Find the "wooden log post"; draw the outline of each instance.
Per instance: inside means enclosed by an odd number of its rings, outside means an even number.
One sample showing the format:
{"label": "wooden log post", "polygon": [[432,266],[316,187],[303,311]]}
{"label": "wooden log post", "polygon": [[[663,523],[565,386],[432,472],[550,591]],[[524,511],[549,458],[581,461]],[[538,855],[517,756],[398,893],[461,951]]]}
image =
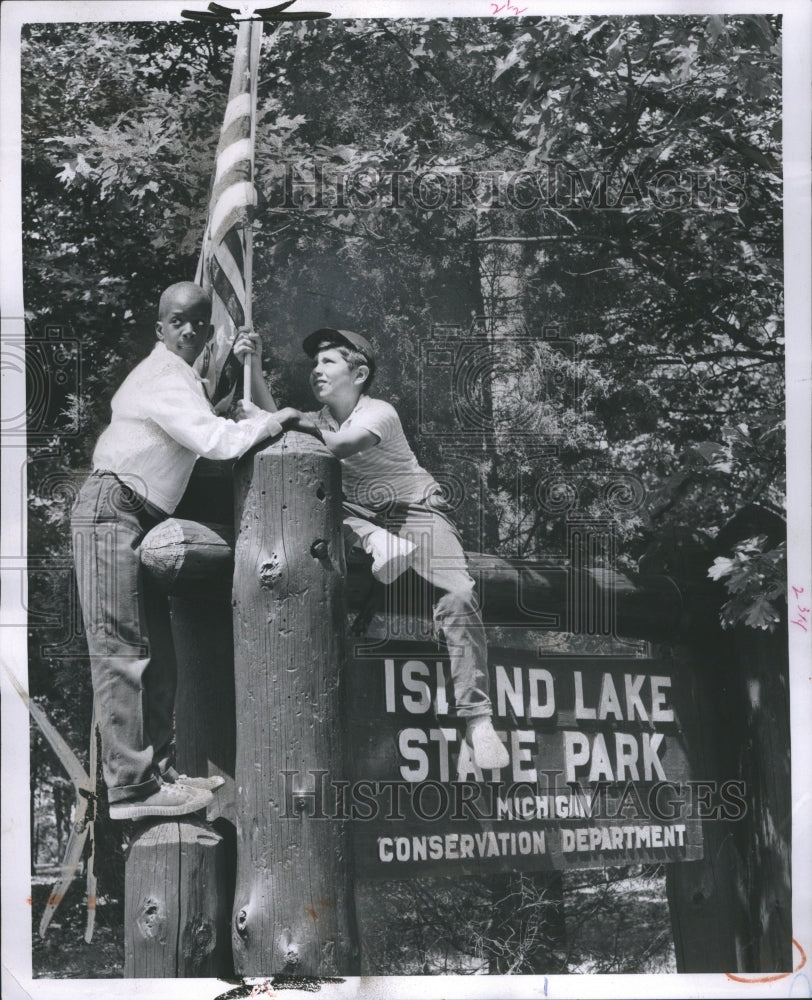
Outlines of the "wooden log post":
{"label": "wooden log post", "polygon": [[136,826],[125,860],[125,976],[133,978],[227,977],[233,973],[230,936],[230,914],[234,891],[235,839],[233,827],[219,816],[233,821],[233,769],[235,730],[230,610],[224,601],[172,599],[172,620],[179,670],[176,715],[177,766],[180,771],[196,775],[221,774],[226,780],[207,812],[207,820],[217,820],[219,829],[192,815],[173,821],[147,821]]}
{"label": "wooden log post", "polygon": [[[607,568],[573,569],[565,563],[507,559],[493,554],[466,552],[470,572],[476,581],[486,623],[559,629],[567,622],[573,588],[592,593],[594,599],[615,609],[618,635],[661,640],[680,633],[691,634],[714,623],[714,607],[705,587],[688,587],[665,576],[636,576]],[[152,530],[142,544],[142,562],[154,578],[169,593],[193,600],[221,600],[230,588],[234,562],[234,525],[174,517]],[[392,613],[431,617],[431,604],[424,592],[411,585],[411,570],[386,589],[386,609]],[[346,596],[350,610],[363,610],[371,585],[369,559],[362,554],[361,559],[349,561]]]}
{"label": "wooden log post", "polygon": [[131,977],[227,977],[233,974],[230,934],[236,852],[233,824],[233,775],[235,736],[233,661],[230,596],[233,562],[233,526],[209,525],[203,519],[224,520],[232,516],[231,469],[207,462],[195,475],[179,508],[180,517],[163,521],[143,539],[140,549],[141,562],[152,583],[170,595],[172,631],[178,667],[178,683],[175,704],[176,767],[182,774],[223,776],[227,783],[217,791],[206,818],[216,821],[216,829],[194,816],[175,821],[153,821],[137,825],[125,865],[125,965]]}
{"label": "wooden log post", "polygon": [[674,659],[693,663],[697,678],[696,718],[700,740],[694,749],[693,771],[697,778],[714,781],[714,803],[719,798],[718,786],[725,781],[734,781],[735,798],[719,816],[703,819],[704,860],[668,865],[668,892],[678,972],[783,972],[793,969],[790,859],[791,807],[789,769],[790,757],[788,687],[788,657],[785,633],[771,635],[740,627],[728,634],[718,630],[701,644],[689,643],[673,647]]}
{"label": "wooden log post", "polygon": [[205,776],[218,775],[226,782],[215,794],[214,801],[207,811],[209,821],[222,817],[234,825],[234,768],[236,728],[231,610],[229,602],[212,598],[173,597],[171,602],[173,635],[178,663],[178,678],[175,718],[177,770],[182,773]]}
{"label": "wooden log post", "polygon": [[[140,549],[141,564],[154,582],[169,594],[173,637],[178,667],[178,680],[175,707],[175,728],[178,771],[192,775],[221,775],[225,780],[206,816],[210,821],[222,816],[233,825],[233,786],[236,719],[234,711],[233,641],[230,600],[233,571],[233,464],[200,460],[174,517],[157,525],[143,540]],[[226,842],[233,840],[233,832],[219,826]]]}
{"label": "wooden log post", "polygon": [[790,765],[789,652],[785,623],[783,629],[770,633],[739,626],[730,633],[732,657],[739,685],[742,710],[739,733],[731,733],[736,751],[736,773],[744,782],[747,823],[738,825],[740,849],[744,862],[742,877],[752,930],[747,949],[748,967],[758,972],[793,969],[795,957],[792,942],[792,878],[791,865],[792,809]]}
{"label": "wooden log post", "polygon": [[[749,935],[745,901],[740,893],[740,864],[733,824],[715,819],[710,810],[702,810],[703,860],[669,864],[666,869],[667,891],[677,968],[680,973],[738,972],[745,970],[743,948]],[[685,674],[692,673],[695,679],[694,736],[688,749],[692,777],[697,781],[713,783],[714,794],[724,780],[736,776],[725,759],[725,744],[730,742],[730,727],[739,711],[731,692],[719,687],[719,666],[726,654],[718,633],[702,636],[702,643],[681,643],[658,649],[658,655]]]}
{"label": "wooden log post", "polygon": [[229,939],[220,930],[228,921],[227,871],[220,836],[208,824],[192,818],[174,821],[147,821],[138,825],[129,847],[125,871],[125,978],[179,978],[216,976],[229,964]]}
{"label": "wooden log post", "polygon": [[[238,860],[232,931],[235,970],[242,976],[289,974],[318,977],[357,974],[358,960],[347,824],[334,816],[329,790],[332,781],[344,779],[341,679],[345,661],[345,610],[340,467],[338,461],[313,438],[292,433],[240,461],[235,476],[236,543],[233,599],[237,712],[236,801]],[[320,803],[314,793],[317,781],[326,794]]]}

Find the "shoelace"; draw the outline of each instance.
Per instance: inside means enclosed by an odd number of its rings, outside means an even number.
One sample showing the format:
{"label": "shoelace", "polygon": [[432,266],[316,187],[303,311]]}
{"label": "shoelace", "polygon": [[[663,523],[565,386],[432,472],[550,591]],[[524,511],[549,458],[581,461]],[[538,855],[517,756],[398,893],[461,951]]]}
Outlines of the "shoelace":
{"label": "shoelace", "polygon": [[161,789],[171,795],[178,797],[185,797],[185,794],[182,788],[179,787],[175,784],[164,783]]}

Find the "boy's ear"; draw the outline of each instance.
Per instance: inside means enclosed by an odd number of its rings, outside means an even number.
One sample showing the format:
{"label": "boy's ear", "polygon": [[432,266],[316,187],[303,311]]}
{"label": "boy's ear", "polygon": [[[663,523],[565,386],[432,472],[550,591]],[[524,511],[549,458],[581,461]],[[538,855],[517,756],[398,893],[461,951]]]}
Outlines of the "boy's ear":
{"label": "boy's ear", "polygon": [[370,368],[366,365],[362,364],[355,370],[354,377],[354,383],[364,385],[370,374]]}
{"label": "boy's ear", "polygon": [[160,341],[164,341],[164,335],[161,322],[157,320],[155,327],[156,338]]}

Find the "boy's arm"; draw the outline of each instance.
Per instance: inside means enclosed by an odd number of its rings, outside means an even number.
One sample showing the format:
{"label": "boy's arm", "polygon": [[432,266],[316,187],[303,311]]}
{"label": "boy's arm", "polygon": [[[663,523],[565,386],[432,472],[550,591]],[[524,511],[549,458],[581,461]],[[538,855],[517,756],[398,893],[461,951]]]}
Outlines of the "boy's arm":
{"label": "boy's arm", "polygon": [[252,402],[260,408],[269,412],[276,412],[278,407],[264,380],[261,363],[261,353],[258,335],[249,327],[241,327],[238,331],[233,347],[234,354],[242,365],[246,353],[250,353],[252,358],[251,379]]}
{"label": "boy's arm", "polygon": [[334,431],[319,427],[311,414],[303,413],[290,407],[277,411],[276,417],[285,429],[291,429],[310,434],[320,439],[337,458],[342,459],[369,449],[379,443],[380,439],[376,434],[364,428],[351,427]]}
{"label": "boy's arm", "polygon": [[264,439],[279,435],[283,429],[275,414],[253,407],[251,415],[239,423],[214,414],[199,388],[173,376],[157,379],[144,413],[157,424],[173,439],[199,456],[217,460],[236,458]]}
{"label": "boy's arm", "polygon": [[253,355],[255,360],[252,366],[251,380],[252,394],[252,401],[259,407],[264,410],[272,413],[277,411],[278,407],[266,383],[262,374],[261,364],[257,355]]}

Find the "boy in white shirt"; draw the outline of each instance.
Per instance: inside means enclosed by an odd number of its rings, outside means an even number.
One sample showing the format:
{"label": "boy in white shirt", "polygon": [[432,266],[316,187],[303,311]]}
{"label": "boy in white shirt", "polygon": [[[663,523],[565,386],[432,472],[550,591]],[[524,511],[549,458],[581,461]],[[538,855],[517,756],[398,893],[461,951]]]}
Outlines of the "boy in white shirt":
{"label": "boy in white shirt", "polygon": [[[103,772],[108,791],[111,818],[119,820],[182,815],[204,808],[223,779],[178,776],[171,765],[176,666],[166,597],[149,584],[141,569],[138,547],[146,532],[172,513],[185,490],[198,456],[221,460],[236,458],[264,439],[282,433],[275,414],[244,403],[240,423],[216,416],[192,367],[211,334],[211,301],[199,286],[184,281],[166,289],[160,299],[155,348],[129,375],[112,399],[112,421],[99,438],[93,456],[93,472],[80,491],[71,518],[76,575],[90,657],[93,689],[101,735]],[[252,334],[241,332],[234,347],[236,356],[254,355],[253,385],[262,382]],[[261,398],[269,398],[263,382]]]}
{"label": "boy in white shirt", "polygon": [[442,632],[447,644],[458,715],[467,721],[467,735],[476,765],[486,771],[506,767],[510,757],[492,726],[492,706],[488,692],[487,651],[476,595],[458,533],[449,518],[439,485],[419,464],[406,439],[397,412],[389,403],[366,395],[375,370],[375,357],[369,341],[355,332],[328,328],[316,331],[304,340],[303,349],[314,360],[310,380],[314,395],[323,406],[320,411],[303,414],[285,407],[276,414],[282,425],[317,435],[341,462],[344,494],[345,529],[353,543],[359,544],[373,556],[373,574],[386,583],[410,566],[443,594],[434,607],[435,628]]}

